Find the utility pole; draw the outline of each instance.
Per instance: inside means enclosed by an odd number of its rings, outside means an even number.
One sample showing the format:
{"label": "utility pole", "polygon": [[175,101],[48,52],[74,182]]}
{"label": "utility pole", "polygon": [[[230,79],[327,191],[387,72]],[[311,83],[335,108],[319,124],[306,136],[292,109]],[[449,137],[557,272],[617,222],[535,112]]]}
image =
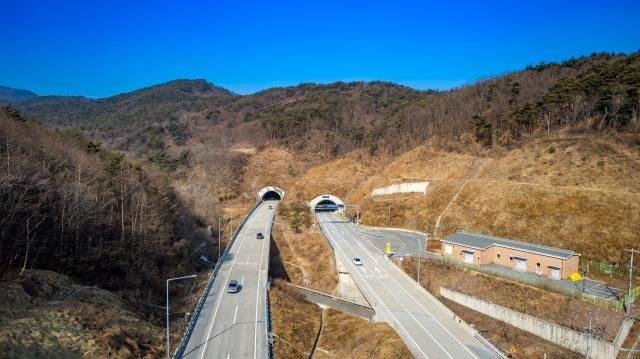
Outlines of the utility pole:
{"label": "utility pole", "polygon": [[585,358],[588,359],[589,359],[591,348],[591,339],[593,331],[592,328],[592,314],[590,311],[590,317],[588,331],[589,337],[588,335],[587,341],[587,345]]}
{"label": "utility pole", "polygon": [[421,254],[422,250],[420,242],[420,240],[419,238],[417,239],[418,243],[418,271],[417,276],[418,284],[421,285],[420,279],[421,261]]}
{"label": "utility pole", "polygon": [[221,217],[219,217],[218,220],[218,256],[217,261],[219,262],[221,254]]}
{"label": "utility pole", "polygon": [[629,279],[627,303],[627,314],[629,315],[631,314],[632,294],[632,287],[633,273],[634,265],[633,267],[634,254],[636,253],[640,253],[640,251],[638,251],[632,248],[633,249],[626,249],[624,250],[631,253],[631,255],[629,269]]}

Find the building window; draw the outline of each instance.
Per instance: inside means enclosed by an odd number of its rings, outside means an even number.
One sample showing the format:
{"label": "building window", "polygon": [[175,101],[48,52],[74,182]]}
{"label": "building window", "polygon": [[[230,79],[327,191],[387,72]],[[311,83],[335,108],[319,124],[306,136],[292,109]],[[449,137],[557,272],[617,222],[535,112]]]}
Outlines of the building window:
{"label": "building window", "polygon": [[509,261],[510,263],[513,262],[513,255],[510,254],[509,257]]}
{"label": "building window", "polygon": [[541,263],[539,262],[536,263],[536,268],[539,270],[541,266]]}
{"label": "building window", "polygon": [[501,257],[499,250],[496,254],[496,259],[499,260],[500,260],[500,256]]}

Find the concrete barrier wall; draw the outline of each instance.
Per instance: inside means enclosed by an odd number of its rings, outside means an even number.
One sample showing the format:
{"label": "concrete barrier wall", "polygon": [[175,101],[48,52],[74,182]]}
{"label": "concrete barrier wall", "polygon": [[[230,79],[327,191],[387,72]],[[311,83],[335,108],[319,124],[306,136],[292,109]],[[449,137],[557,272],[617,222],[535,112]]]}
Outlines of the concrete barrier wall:
{"label": "concrete barrier wall", "polygon": [[623,322],[614,340],[614,344],[617,349],[619,350],[625,341],[633,325],[634,321],[633,319],[627,317]]}
{"label": "concrete barrier wall", "polygon": [[420,193],[425,194],[429,183],[427,182],[411,182],[407,183],[397,183],[393,184],[383,187],[375,188],[372,192],[371,196],[383,195],[387,195],[401,193]]}
{"label": "concrete barrier wall", "polygon": [[522,313],[458,292],[445,288],[441,288],[441,295],[446,298],[464,306],[499,320],[535,335],[546,340],[581,354],[586,355],[588,349],[590,358],[599,359],[612,359],[616,358],[617,352],[616,346],[612,343],[590,337],[588,334],[580,332]]}

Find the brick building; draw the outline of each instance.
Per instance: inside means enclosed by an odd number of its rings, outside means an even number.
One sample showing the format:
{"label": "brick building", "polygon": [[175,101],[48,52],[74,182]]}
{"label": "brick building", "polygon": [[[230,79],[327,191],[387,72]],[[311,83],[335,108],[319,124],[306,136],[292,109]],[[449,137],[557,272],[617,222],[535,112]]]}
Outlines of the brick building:
{"label": "brick building", "polygon": [[489,264],[494,263],[525,272],[531,272],[554,279],[566,279],[573,273],[579,270],[579,254],[568,250],[511,240],[488,235],[464,232],[459,232],[442,239],[442,251],[443,255],[461,260],[468,263],[477,264]]}

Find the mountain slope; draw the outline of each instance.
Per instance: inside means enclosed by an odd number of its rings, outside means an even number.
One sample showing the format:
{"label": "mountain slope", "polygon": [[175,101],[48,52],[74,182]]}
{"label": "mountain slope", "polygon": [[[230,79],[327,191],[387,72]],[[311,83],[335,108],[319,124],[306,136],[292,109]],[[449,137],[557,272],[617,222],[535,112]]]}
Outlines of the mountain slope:
{"label": "mountain slope", "polygon": [[614,129],[626,131],[639,129],[638,115],[640,107],[640,53],[627,55],[600,53],[559,63],[544,63],[447,91],[419,91],[392,83],[376,82],[335,83],[326,85],[306,84],[290,87],[270,89],[246,96],[238,96],[200,80],[180,80],[104,99],[90,100],[80,98],[46,97],[23,101],[18,105],[27,113],[57,126],[72,126],[81,128],[92,136],[124,149],[147,153],[185,144],[191,138],[196,142],[212,142],[211,135],[219,142],[238,143],[249,141],[260,144],[277,143],[331,157],[357,149],[366,149],[371,155],[383,150],[398,154],[427,141],[439,144],[474,143],[487,147],[494,145],[509,146],[537,132],[569,127],[577,131]]}
{"label": "mountain slope", "polygon": [[37,95],[31,91],[22,89],[16,89],[4,86],[0,86],[0,102],[12,102],[24,100],[32,98],[37,97]]}
{"label": "mountain slope", "polygon": [[[123,156],[89,140],[76,130],[60,131],[48,128],[4,106],[0,111],[0,155],[3,160],[0,169],[0,318],[0,330],[4,335],[0,347],[10,347],[16,358],[38,356],[49,349],[63,353],[53,357],[68,357],[64,350],[80,350],[72,356],[96,357],[95,352],[81,352],[98,347],[105,357],[156,356],[162,349],[162,318],[157,308],[164,302],[165,278],[193,273],[202,267],[197,256],[206,254],[195,249],[207,246],[205,229],[196,227],[192,212],[183,207],[163,175],[150,166],[130,161]],[[177,299],[184,299],[191,283],[178,283],[173,289]],[[24,333],[37,333],[43,336],[43,348],[33,348],[33,337]],[[39,319],[58,328],[54,331],[36,326]],[[70,300],[63,299],[74,290],[80,291]],[[82,342],[85,336],[100,342]],[[32,269],[47,270],[44,274],[33,273]]]}
{"label": "mountain slope", "polygon": [[159,151],[165,149],[165,142],[172,141],[183,144],[190,136],[181,120],[183,114],[216,105],[238,96],[228,91],[214,86],[203,80],[177,80],[132,92],[95,100],[81,97],[49,96],[36,98],[20,102],[17,106],[29,115],[61,128],[70,127],[80,128],[93,137],[121,149],[143,149],[147,152]]}

